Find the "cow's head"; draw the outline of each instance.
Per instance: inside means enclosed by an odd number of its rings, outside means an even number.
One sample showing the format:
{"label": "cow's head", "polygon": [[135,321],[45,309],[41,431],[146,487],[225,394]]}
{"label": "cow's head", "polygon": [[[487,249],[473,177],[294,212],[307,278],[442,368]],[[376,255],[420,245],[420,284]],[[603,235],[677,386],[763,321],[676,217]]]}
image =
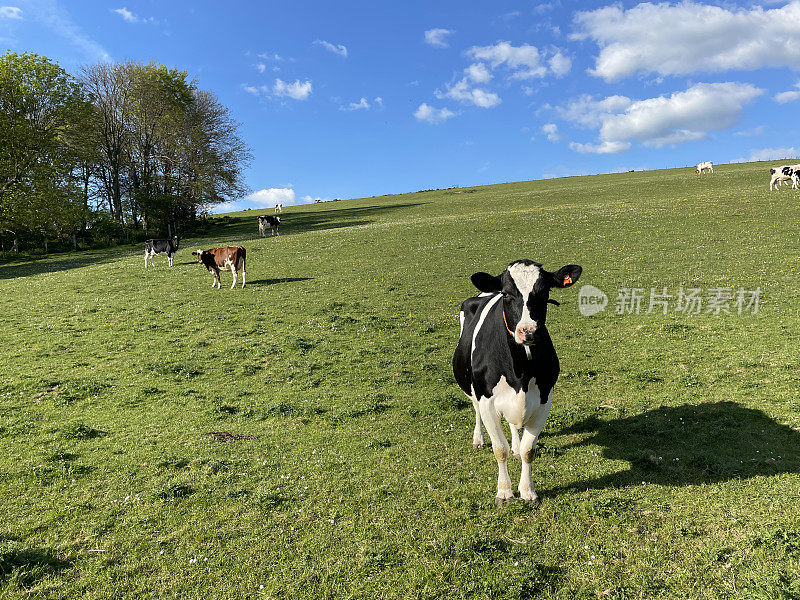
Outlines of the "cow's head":
{"label": "cow's head", "polygon": [[179,236],[175,235],[174,237],[173,235],[172,241],[175,248],[177,249],[179,245]]}
{"label": "cow's head", "polygon": [[203,260],[202,256],[204,252],[201,248],[191,253],[196,256],[198,260],[198,264],[203,262]]}
{"label": "cow's head", "polygon": [[524,345],[534,345],[536,338],[536,333],[545,327],[547,306],[548,302],[557,303],[549,299],[550,288],[564,288],[573,285],[581,275],[583,269],[577,265],[566,265],[554,273],[544,270],[541,264],[528,260],[520,260],[512,263],[498,278],[482,272],[472,274],[471,280],[480,291],[490,293],[503,293],[503,310],[507,329],[517,343]]}

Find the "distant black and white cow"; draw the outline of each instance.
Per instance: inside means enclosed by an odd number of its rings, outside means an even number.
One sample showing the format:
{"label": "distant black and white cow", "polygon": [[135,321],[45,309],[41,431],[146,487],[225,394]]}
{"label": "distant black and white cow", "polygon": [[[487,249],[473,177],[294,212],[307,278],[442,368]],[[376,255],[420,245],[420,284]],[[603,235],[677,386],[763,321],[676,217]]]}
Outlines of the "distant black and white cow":
{"label": "distant black and white cow", "polygon": [[152,260],[153,256],[158,255],[166,255],[168,258],[169,266],[173,267],[173,258],[178,249],[179,243],[179,237],[174,235],[172,239],[149,239],[145,241],[145,268],[147,268],[149,258],[151,266],[155,266]]}
{"label": "distant black and white cow", "polygon": [[259,232],[262,237],[266,237],[266,231],[269,227],[272,235],[279,235],[278,229],[282,218],[274,216],[268,215],[266,216],[258,216],[258,222]]}
{"label": "distant black and white cow", "polygon": [[709,161],[699,163],[696,167],[696,174],[701,174],[706,171],[713,174],[713,162]]}
{"label": "distant black and white cow", "polygon": [[282,204],[276,204],[275,207],[275,214],[282,212],[283,206]]}
{"label": "distant black and white cow", "polygon": [[784,166],[774,167],[770,169],[771,176],[769,190],[778,189],[778,187],[781,183],[791,181],[792,183],[792,189],[798,189],[800,176],[800,165],[782,165]]}
{"label": "distant black and white cow", "polygon": [[[554,273],[544,270],[541,264],[526,260],[513,261],[499,277],[480,272],[472,275],[471,280],[482,293],[465,301],[461,307],[461,333],[453,360],[453,368],[456,381],[473,403],[476,420],[473,436],[473,447],[484,447],[482,424],[488,431],[499,469],[496,500],[505,501],[513,497],[512,485],[508,472],[509,446],[502,428],[501,417],[511,425],[512,441],[511,452],[522,459],[522,469],[518,490],[522,500],[537,501],[538,497],[532,485],[530,465],[538,439],[550,411],[552,392],[559,374],[559,361],[545,324],[548,303],[559,304],[548,298],[551,288],[564,288],[576,283],[583,269],[577,265],[566,265]],[[517,431],[524,428],[521,441]]]}

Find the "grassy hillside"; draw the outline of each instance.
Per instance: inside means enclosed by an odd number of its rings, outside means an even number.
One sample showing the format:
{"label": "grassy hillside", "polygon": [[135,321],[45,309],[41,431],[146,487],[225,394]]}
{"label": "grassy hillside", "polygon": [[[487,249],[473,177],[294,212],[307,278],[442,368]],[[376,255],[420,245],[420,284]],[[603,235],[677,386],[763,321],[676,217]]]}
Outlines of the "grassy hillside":
{"label": "grassy hillside", "polygon": [[[288,208],[279,238],[258,239],[254,211],[220,217],[206,238],[187,239],[170,270],[163,256],[145,271],[139,246],[0,265],[0,552],[0,596],[8,598],[800,598],[800,456],[799,341],[800,192],[768,192],[767,164],[719,165],[713,175],[697,176],[689,169],[594,176],[390,196]],[[497,273],[518,257],[538,260],[551,270],[574,261],[585,268],[578,286],[552,294],[563,306],[550,308],[548,325],[563,367],[532,472],[543,505],[494,507],[496,464],[490,449],[471,449],[472,410],[452,379],[450,361],[458,334],[458,304],[474,292],[468,276],[479,269]],[[677,290],[681,287],[762,289],[759,314],[645,314],[615,314],[618,287]],[[191,249],[236,243],[248,248],[248,287],[212,290],[210,274],[192,261]],[[577,299],[581,284],[593,284],[610,296],[607,311],[591,317],[580,316]],[[519,477],[519,462],[510,462],[512,479]]]}

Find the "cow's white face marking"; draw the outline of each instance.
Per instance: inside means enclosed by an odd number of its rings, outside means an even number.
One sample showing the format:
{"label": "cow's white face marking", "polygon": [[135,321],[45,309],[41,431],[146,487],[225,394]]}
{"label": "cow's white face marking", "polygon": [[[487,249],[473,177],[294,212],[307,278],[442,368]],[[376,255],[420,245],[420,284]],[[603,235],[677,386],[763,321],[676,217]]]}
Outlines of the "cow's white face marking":
{"label": "cow's white face marking", "polygon": [[533,320],[528,307],[528,300],[533,289],[540,276],[541,272],[539,267],[535,265],[526,265],[522,263],[516,263],[508,267],[508,271],[520,293],[523,301],[521,317],[514,330],[514,338],[519,344],[525,341],[520,339],[518,333],[519,329],[523,327],[538,327],[538,324]]}

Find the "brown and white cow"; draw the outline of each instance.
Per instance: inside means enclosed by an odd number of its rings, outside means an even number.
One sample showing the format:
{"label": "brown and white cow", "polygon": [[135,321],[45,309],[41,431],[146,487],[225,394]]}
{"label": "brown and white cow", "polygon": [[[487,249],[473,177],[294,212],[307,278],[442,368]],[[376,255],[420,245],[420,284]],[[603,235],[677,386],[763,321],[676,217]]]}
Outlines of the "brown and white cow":
{"label": "brown and white cow", "polygon": [[245,266],[246,256],[246,251],[244,247],[240,246],[233,246],[229,247],[215,248],[208,250],[204,250],[200,249],[192,253],[198,257],[198,262],[204,265],[213,274],[214,280],[211,287],[216,287],[221,289],[220,274],[220,270],[226,270],[230,269],[233,275],[233,282],[231,289],[236,286],[238,272],[240,268],[242,272],[242,288],[245,288],[246,278]]}

